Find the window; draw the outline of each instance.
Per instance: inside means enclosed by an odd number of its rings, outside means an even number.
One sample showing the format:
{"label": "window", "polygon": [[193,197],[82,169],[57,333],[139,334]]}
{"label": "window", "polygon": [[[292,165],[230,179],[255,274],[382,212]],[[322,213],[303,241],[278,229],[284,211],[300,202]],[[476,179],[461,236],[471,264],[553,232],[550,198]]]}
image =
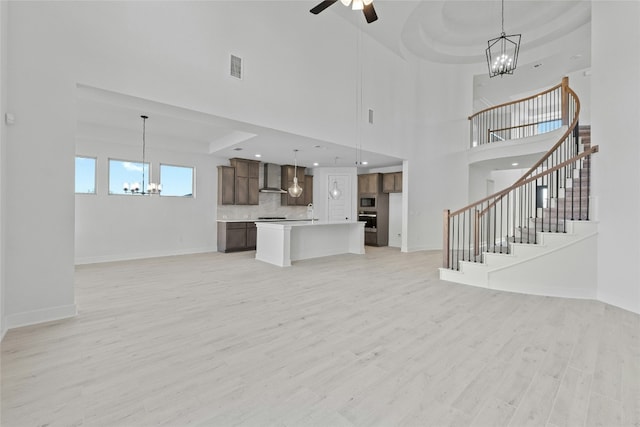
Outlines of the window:
{"label": "window", "polygon": [[193,175],[194,169],[190,167],[177,166],[161,164],[160,167],[160,182],[162,186],[161,196],[193,197]]}
{"label": "window", "polygon": [[119,160],[109,159],[109,194],[131,194],[124,191],[124,183],[128,183],[130,188],[137,183],[142,191],[143,181],[145,186],[149,183],[149,163],[144,163],[144,178],[143,175],[143,164],[140,162],[135,162]]}
{"label": "window", "polygon": [[550,132],[559,128],[562,126],[562,120],[558,119],[559,120],[553,120],[542,122],[538,124],[538,128],[537,130],[538,134],[547,133],[545,132]]}
{"label": "window", "polygon": [[94,158],[76,156],[75,161],[75,193],[80,194],[96,194],[96,159]]}

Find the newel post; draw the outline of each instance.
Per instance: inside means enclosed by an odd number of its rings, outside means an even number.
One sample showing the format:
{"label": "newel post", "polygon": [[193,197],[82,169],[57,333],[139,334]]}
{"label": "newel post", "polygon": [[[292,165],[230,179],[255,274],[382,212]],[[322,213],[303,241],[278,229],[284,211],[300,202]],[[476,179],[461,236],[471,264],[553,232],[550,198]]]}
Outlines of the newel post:
{"label": "newel post", "polygon": [[445,209],[443,213],[443,268],[450,268],[449,259],[449,249],[450,251],[449,242],[449,228],[450,210]]}
{"label": "newel post", "polygon": [[562,119],[562,124],[566,126],[570,123],[569,116],[569,79],[566,75],[562,80],[561,85],[561,97]]}

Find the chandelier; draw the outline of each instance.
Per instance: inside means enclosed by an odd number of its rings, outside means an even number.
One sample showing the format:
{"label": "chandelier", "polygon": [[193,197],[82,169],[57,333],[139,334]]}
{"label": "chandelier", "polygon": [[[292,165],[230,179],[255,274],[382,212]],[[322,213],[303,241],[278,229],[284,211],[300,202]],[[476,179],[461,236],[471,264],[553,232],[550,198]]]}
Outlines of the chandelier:
{"label": "chandelier", "polygon": [[502,31],[500,36],[488,41],[488,47],[486,50],[486,55],[490,78],[500,75],[512,74],[516,67],[520,44],[521,34],[507,35],[504,30],[504,0],[502,0]]}
{"label": "chandelier", "polygon": [[138,194],[142,195],[151,194],[159,194],[162,188],[161,184],[157,183],[149,182],[145,191],[145,172],[146,138],[146,121],[149,117],[145,115],[140,116],[143,120],[142,147],[142,185],[138,182],[134,182],[130,184],[127,182],[123,182],[123,189],[125,193],[130,194]]}

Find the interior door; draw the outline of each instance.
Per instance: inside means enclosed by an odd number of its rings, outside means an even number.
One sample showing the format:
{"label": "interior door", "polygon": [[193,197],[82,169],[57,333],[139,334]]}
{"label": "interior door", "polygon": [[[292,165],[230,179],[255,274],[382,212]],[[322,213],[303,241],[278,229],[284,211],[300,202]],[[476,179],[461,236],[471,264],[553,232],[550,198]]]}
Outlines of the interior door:
{"label": "interior door", "polygon": [[336,199],[331,198],[327,191],[328,203],[328,214],[327,216],[329,221],[352,221],[356,219],[352,217],[353,197],[351,185],[351,177],[348,175],[328,175],[328,190],[330,190],[334,187],[334,183],[337,183],[337,186],[340,191],[340,196]]}

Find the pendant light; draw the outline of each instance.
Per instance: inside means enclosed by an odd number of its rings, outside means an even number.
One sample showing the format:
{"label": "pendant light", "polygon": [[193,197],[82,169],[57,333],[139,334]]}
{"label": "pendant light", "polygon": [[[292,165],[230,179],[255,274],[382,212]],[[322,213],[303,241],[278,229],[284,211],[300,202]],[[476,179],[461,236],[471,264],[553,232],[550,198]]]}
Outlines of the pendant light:
{"label": "pendant light", "polygon": [[123,189],[125,193],[145,195],[148,194],[160,194],[162,188],[161,184],[157,183],[149,182],[145,190],[145,173],[144,171],[145,167],[146,145],[146,121],[149,117],[145,115],[140,116],[143,120],[142,147],[142,186],[139,182],[135,182],[130,185],[128,182],[123,183]]}
{"label": "pendant light", "polygon": [[[334,177],[333,186],[329,192],[329,196],[334,200],[338,200],[342,194],[342,191],[338,188],[338,184],[336,179]],[[337,165],[337,161],[338,157],[336,157],[335,160],[334,165],[338,166]]]}
{"label": "pendant light", "polygon": [[300,187],[298,183],[297,172],[297,149],[294,149],[294,172],[293,183],[288,189],[288,194],[292,197],[297,198],[301,196],[303,191],[302,187]]}
{"label": "pendant light", "polygon": [[337,180],[334,180],[333,184],[333,188],[331,189],[329,193],[331,198],[334,200],[338,200],[340,197],[342,193],[342,192],[338,187]]}
{"label": "pendant light", "polygon": [[502,31],[500,36],[488,41],[488,47],[486,50],[486,55],[490,78],[500,75],[512,74],[516,67],[520,44],[521,34],[516,34],[507,36],[504,30],[504,0],[502,0]]}

